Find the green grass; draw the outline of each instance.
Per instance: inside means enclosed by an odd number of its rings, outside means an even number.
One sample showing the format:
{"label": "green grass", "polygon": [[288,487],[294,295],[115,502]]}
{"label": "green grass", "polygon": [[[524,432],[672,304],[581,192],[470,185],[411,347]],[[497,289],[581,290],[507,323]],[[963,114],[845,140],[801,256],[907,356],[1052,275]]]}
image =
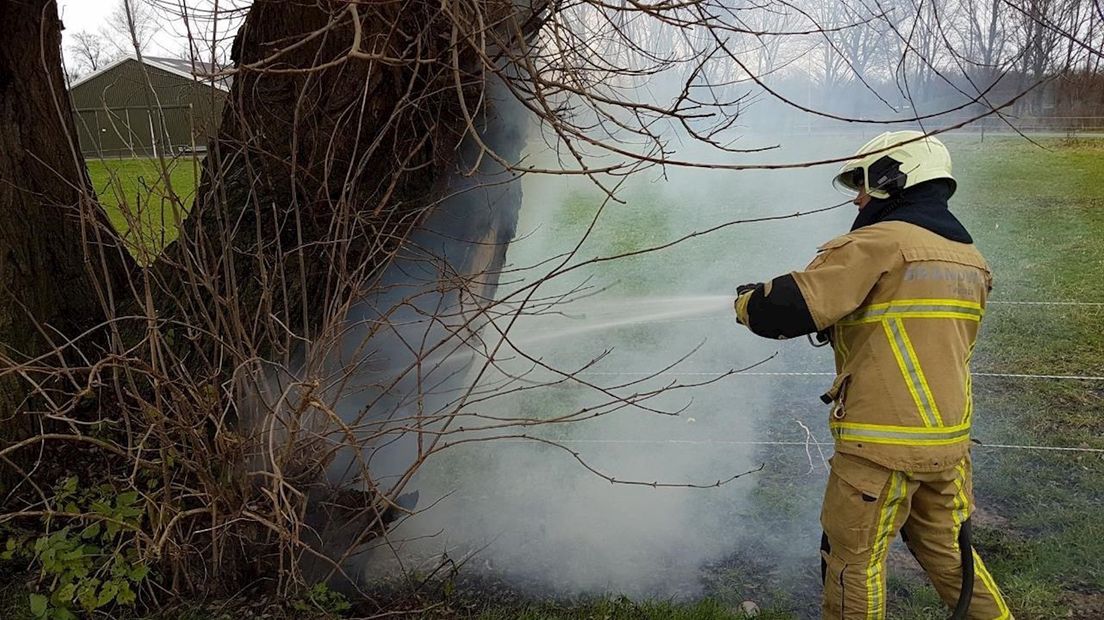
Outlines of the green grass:
{"label": "green grass", "polygon": [[0,616],[7,620],[30,620],[34,617],[30,609],[28,596],[29,592],[26,585],[30,577],[18,568],[6,563],[0,565]]}
{"label": "green grass", "polygon": [[200,160],[188,156],[167,160],[168,183],[162,171],[160,161],[155,159],[90,159],[86,163],[94,189],[111,223],[127,242],[128,248],[141,261],[149,263],[170,243],[176,238],[178,225],[186,215],[195,197]]}
{"label": "green grass", "polygon": [[[995,271],[994,300],[1041,301],[1102,301],[1100,282],[1104,261],[1104,140],[1044,139],[1041,149],[1017,138],[949,138],[961,187],[953,203]],[[1104,520],[1099,515],[1104,492],[1104,460],[1097,455],[978,448],[975,452],[977,501],[982,511],[975,525],[975,543],[1019,619],[1099,617],[1084,597],[1104,591]],[[1104,307],[992,306],[975,359],[975,370],[1003,373],[1104,375]],[[1104,387],[1099,382],[977,379],[977,438],[988,443],[1104,447]],[[758,239],[750,228],[734,238],[726,232],[657,260],[635,259],[603,266],[606,281],[629,282],[628,293],[667,291],[687,265],[717,259],[743,261],[775,233],[772,229]],[[686,214],[670,215],[679,205],[659,200],[659,189],[628,192],[629,205],[611,205],[580,257],[619,253],[669,239]],[[752,492],[749,513],[741,516],[753,531],[794,520],[810,505],[818,505],[822,484],[786,454],[762,452],[767,468]],[[753,572],[720,570],[711,575],[704,608],[684,604],[665,611],[713,618],[701,610],[722,601],[721,609],[731,609],[741,590],[760,594],[748,597],[772,606],[773,617],[800,618],[815,614],[817,593],[814,578],[779,584]],[[932,620],[946,617],[947,611],[922,574],[894,575],[889,616],[903,620]],[[569,195],[554,224],[563,235],[579,231],[587,225],[601,196],[579,193]],[[529,618],[620,617],[596,614],[590,604],[546,609],[537,604]],[[819,532],[798,532],[782,527],[777,536],[793,545],[814,546]],[[763,430],[768,438],[786,439],[789,422],[771,422]],[[823,423],[814,403],[804,403],[803,419],[813,427]]]}

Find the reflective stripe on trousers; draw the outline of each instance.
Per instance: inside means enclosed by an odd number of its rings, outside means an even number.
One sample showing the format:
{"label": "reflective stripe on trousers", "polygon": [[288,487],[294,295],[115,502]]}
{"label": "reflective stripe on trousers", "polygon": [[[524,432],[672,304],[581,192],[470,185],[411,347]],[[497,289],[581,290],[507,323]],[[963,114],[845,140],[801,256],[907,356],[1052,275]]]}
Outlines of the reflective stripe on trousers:
{"label": "reflective stripe on trousers", "polygon": [[[913,473],[889,470],[857,457],[837,454],[833,460],[821,518],[825,533],[821,551],[824,564],[823,617],[847,620],[885,620],[887,612],[886,561],[893,538],[900,532],[949,609],[956,603],[961,583],[961,553],[958,547],[958,530],[972,510],[971,467],[969,456],[948,470],[929,473]],[[1011,620],[1012,615],[995,581],[975,551],[975,584],[968,617],[973,620]]]}

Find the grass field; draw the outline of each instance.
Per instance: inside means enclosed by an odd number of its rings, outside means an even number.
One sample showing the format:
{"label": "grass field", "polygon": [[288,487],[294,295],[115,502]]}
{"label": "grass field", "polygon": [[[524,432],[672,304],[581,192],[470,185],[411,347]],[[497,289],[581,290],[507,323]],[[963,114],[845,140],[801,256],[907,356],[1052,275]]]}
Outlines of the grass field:
{"label": "grass field", "polygon": [[[1083,301],[1101,302],[1100,273],[1104,272],[1104,186],[1104,141],[1054,141],[1046,142],[1047,152],[1010,141],[964,149],[964,163],[979,182],[963,192],[966,218],[998,275],[993,300]],[[1019,618],[1104,618],[1104,522],[1099,513],[1104,492],[1104,454],[979,449],[976,483],[979,501],[988,511],[976,543],[990,558],[994,574],[1004,576],[1004,587]],[[1021,306],[1016,311],[992,312],[986,323],[975,366],[994,372],[1104,376],[1104,308],[1097,306]],[[990,412],[982,421],[979,436],[1003,443],[1104,448],[1104,382],[989,379],[977,393],[977,410]]]}
{"label": "grass field", "polygon": [[[1018,139],[949,138],[961,184],[953,205],[989,259],[997,276],[993,301],[1101,301],[1100,275],[1104,268],[1104,140],[1045,139],[1044,150]],[[1104,495],[1104,454],[975,448],[977,501],[975,542],[1019,619],[1104,618],[1104,523],[1101,500]],[[697,619],[744,618],[737,605],[746,597],[759,601],[765,618],[815,618],[818,594],[814,566],[804,575],[779,578],[766,558],[761,565],[735,566],[712,576],[706,599],[693,604],[606,599],[560,604],[539,601],[494,605],[471,616],[493,620],[515,617],[548,619],[661,617]],[[978,378],[975,387],[978,416],[976,436],[985,443],[1104,448],[1104,381]],[[1104,306],[995,305],[988,316],[975,358],[974,369],[991,373],[1104,375]],[[751,494],[752,511],[744,519],[769,527],[819,503],[822,482],[807,475],[807,464],[765,450],[760,456],[768,465]],[[595,232],[595,254],[616,253],[670,237],[670,222],[655,196],[645,192],[628,200],[640,212],[609,215],[609,226]],[[905,620],[938,620],[948,614],[914,561],[898,548],[891,559],[890,618]],[[632,291],[666,290],[686,262],[706,260],[724,251],[712,246],[693,257],[658,266],[629,262],[613,267]],[[813,401],[785,405],[806,410],[810,427],[822,426],[821,411]],[[572,196],[561,213],[583,212],[567,219],[584,222],[586,197]],[[794,542],[815,548],[819,532],[785,532]],[[769,437],[785,438],[782,426],[764,429]]]}
{"label": "grass field", "polygon": [[188,213],[195,196],[200,160],[186,156],[167,160],[167,175],[163,174],[159,160],[153,159],[88,159],[87,166],[92,184],[111,222],[127,241],[132,253],[141,258],[144,252],[148,252],[147,260],[155,256],[169,243],[176,238],[177,223]]}

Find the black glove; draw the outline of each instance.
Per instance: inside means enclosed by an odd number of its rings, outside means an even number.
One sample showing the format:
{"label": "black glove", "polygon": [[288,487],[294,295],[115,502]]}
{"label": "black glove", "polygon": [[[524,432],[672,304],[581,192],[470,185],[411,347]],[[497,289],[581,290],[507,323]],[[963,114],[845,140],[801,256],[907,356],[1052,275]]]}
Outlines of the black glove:
{"label": "black glove", "polygon": [[821,347],[826,346],[832,343],[832,332],[830,328],[817,332],[815,334],[809,334],[809,342],[815,347]]}
{"label": "black glove", "polygon": [[747,307],[751,297],[750,293],[762,286],[762,283],[750,283],[737,286],[737,297],[734,303],[738,323],[748,326],[749,322]]}
{"label": "black glove", "polygon": [[742,295],[747,292],[754,290],[762,284],[760,283],[750,283],[738,285],[736,289],[737,297]]}

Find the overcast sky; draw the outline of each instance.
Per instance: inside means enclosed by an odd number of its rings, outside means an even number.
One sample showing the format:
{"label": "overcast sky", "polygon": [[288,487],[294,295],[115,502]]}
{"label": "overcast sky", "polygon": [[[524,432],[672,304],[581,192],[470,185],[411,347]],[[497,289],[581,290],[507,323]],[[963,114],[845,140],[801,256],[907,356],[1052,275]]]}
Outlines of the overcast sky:
{"label": "overcast sky", "polygon": [[59,11],[66,27],[65,34],[71,34],[76,31],[87,30],[96,32],[103,23],[106,16],[118,0],[58,0]]}
{"label": "overcast sky", "polygon": [[[68,59],[70,54],[68,49],[74,34],[85,31],[98,34],[108,24],[110,15],[123,0],[58,0],[59,12],[65,27],[63,34],[63,45]],[[187,49],[185,29],[181,18],[173,12],[162,8],[154,10],[159,28],[144,52],[152,56],[179,56]],[[197,22],[215,0],[187,0],[186,4]],[[248,5],[248,0],[218,0],[220,7]],[[168,2],[161,0],[160,4],[166,6],[179,6],[179,0],[172,0]],[[226,31],[230,20],[222,19],[220,27],[220,31]],[[199,27],[199,23],[193,23],[193,28]],[[132,0],[132,2],[140,2],[149,0]]]}

